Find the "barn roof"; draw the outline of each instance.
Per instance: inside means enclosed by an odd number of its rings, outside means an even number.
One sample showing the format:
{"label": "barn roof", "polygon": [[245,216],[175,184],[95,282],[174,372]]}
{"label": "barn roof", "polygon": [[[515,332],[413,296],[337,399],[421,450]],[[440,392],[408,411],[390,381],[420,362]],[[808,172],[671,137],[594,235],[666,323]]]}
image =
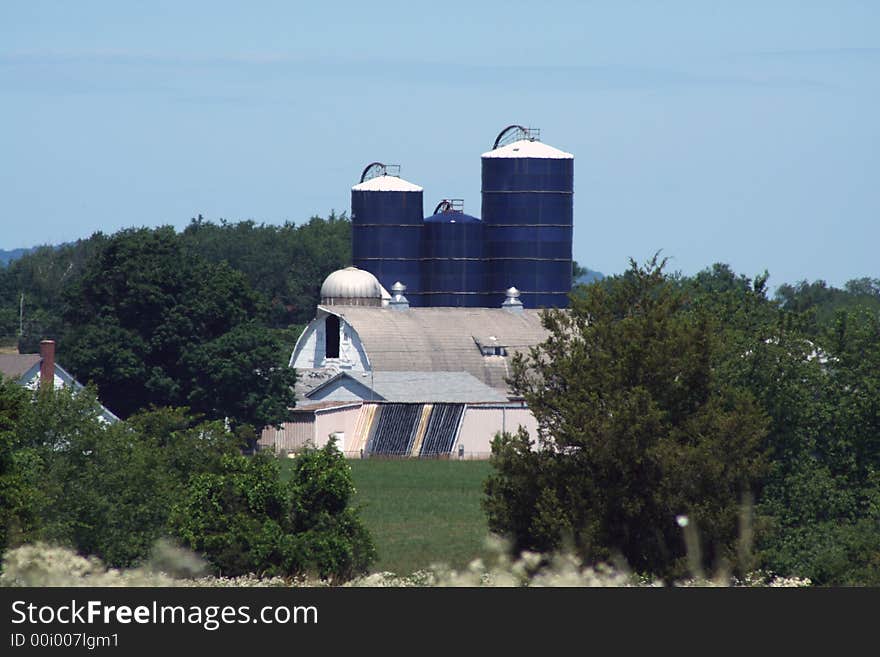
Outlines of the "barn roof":
{"label": "barn roof", "polygon": [[[348,306],[318,306],[323,310],[339,316],[353,327],[363,344],[372,369],[376,372],[384,371],[407,372],[467,372],[485,384],[497,389],[507,390],[505,379],[509,373],[510,357],[544,341],[548,334],[541,324],[540,310],[525,309],[518,313],[498,308],[410,308],[404,311],[388,308]],[[485,344],[489,338],[495,338],[490,343],[505,348],[508,355],[483,355],[480,345]]]}

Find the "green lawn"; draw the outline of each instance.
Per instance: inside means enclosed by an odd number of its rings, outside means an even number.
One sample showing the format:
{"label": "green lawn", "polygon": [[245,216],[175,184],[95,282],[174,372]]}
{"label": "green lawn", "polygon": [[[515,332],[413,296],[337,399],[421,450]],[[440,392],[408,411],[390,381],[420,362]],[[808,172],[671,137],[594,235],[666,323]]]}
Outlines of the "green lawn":
{"label": "green lawn", "polygon": [[493,469],[487,461],[405,460],[350,460],[356,489],[355,504],[361,507],[361,516],[374,539],[379,557],[371,570],[392,572],[405,575],[435,563],[443,563],[458,569],[484,553],[484,542],[488,533],[486,518],[480,504],[482,497],[482,484]]}
{"label": "green lawn", "polygon": [[[420,459],[349,459],[356,491],[354,505],[360,508],[360,514],[376,545],[378,556],[370,571],[389,571],[403,576],[435,564],[444,564],[460,570],[474,559],[486,555],[484,546],[488,533],[486,517],[481,507],[483,484],[493,469],[488,461],[471,461]],[[289,472],[285,459],[282,463],[283,477]]]}

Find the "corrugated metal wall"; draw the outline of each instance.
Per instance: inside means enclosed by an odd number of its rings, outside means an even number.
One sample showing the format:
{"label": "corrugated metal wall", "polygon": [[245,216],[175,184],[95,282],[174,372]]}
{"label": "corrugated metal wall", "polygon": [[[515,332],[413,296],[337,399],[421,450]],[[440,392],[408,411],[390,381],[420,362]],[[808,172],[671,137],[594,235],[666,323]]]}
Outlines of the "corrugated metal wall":
{"label": "corrugated metal wall", "polygon": [[436,456],[451,453],[456,443],[458,432],[465,406],[461,404],[434,404],[419,453],[420,456]]}
{"label": "corrugated metal wall", "polygon": [[315,445],[315,416],[310,413],[297,413],[291,422],[284,423],[280,430],[273,427],[264,428],[258,443],[261,448],[273,450],[277,453],[285,452],[289,453],[299,451],[307,445]]}
{"label": "corrugated metal wall", "polygon": [[423,192],[373,191],[353,190],[351,194],[352,212],[352,254],[354,266],[372,273],[389,292],[397,280],[408,286],[405,295],[412,306],[422,305],[421,256],[421,242],[423,219]]}
{"label": "corrugated metal wall", "polygon": [[459,212],[447,212],[434,215],[425,219],[422,244],[422,280],[425,290],[424,305],[438,307],[483,307],[486,303],[486,296],[484,292],[483,225],[480,220]]}
{"label": "corrugated metal wall", "polygon": [[365,456],[408,457],[434,457],[450,455],[457,442],[458,432],[465,404],[422,404],[377,403],[363,405],[351,447]]}
{"label": "corrugated metal wall", "polygon": [[521,292],[521,300],[526,308],[547,307],[567,307],[572,277],[573,198],[573,159],[559,159],[520,157],[499,158],[482,157],[482,219],[485,225],[486,285],[490,306],[502,303],[506,289],[515,285]]}

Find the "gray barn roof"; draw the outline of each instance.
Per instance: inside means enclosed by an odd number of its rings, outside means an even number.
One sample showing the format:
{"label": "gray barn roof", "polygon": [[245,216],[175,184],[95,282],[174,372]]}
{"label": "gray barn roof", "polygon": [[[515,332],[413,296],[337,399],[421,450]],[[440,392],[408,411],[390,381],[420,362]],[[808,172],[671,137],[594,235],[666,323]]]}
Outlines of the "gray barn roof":
{"label": "gray barn roof", "polygon": [[505,378],[509,375],[509,358],[500,355],[484,356],[477,342],[484,343],[490,336],[496,339],[493,343],[506,348],[509,357],[545,340],[548,334],[541,324],[540,311],[536,309],[525,309],[521,312],[512,312],[499,308],[410,308],[404,311],[392,309],[349,306],[319,306],[324,310],[340,316],[354,328],[363,343],[372,368],[376,372],[456,372],[465,371],[487,385],[500,390],[506,390]]}
{"label": "gray barn roof", "polygon": [[[308,397],[314,399],[348,398],[349,393],[353,393],[365,400],[371,400],[404,403],[461,403],[500,402],[507,401],[507,397],[496,389],[491,388],[466,372],[376,371],[371,373],[360,373],[342,372],[309,392]],[[356,387],[347,386],[349,380],[355,383]],[[376,398],[369,394],[370,389],[376,393]],[[346,391],[338,391],[339,387],[345,387]]]}

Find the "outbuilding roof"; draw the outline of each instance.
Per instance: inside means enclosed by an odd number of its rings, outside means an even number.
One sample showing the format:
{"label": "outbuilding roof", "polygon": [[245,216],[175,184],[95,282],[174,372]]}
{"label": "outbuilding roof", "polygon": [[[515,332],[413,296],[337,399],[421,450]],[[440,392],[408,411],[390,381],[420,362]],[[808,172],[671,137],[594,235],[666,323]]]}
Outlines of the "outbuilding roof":
{"label": "outbuilding roof", "polygon": [[507,397],[496,389],[489,387],[467,372],[383,371],[366,372],[341,372],[308,393],[309,398],[321,397],[322,392],[351,380],[364,389],[375,392],[375,397],[371,396],[364,400],[403,403],[461,403],[502,402],[507,401]]}

